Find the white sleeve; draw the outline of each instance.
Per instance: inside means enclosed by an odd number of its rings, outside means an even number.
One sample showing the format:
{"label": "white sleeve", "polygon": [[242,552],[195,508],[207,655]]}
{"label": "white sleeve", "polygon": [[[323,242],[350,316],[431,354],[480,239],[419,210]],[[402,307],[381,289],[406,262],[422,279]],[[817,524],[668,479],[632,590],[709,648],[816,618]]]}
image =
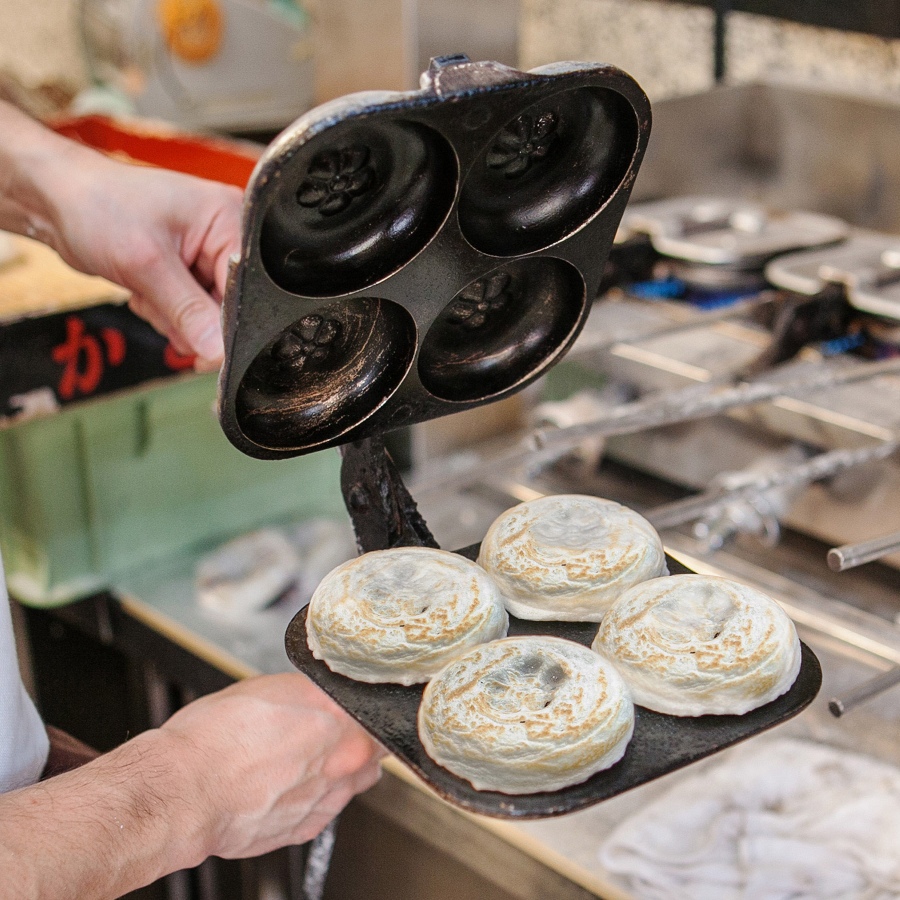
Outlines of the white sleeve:
{"label": "white sleeve", "polygon": [[39,778],[47,759],[49,744],[45,728],[22,682],[18,666],[11,616],[2,565],[0,560],[0,793],[35,783]]}

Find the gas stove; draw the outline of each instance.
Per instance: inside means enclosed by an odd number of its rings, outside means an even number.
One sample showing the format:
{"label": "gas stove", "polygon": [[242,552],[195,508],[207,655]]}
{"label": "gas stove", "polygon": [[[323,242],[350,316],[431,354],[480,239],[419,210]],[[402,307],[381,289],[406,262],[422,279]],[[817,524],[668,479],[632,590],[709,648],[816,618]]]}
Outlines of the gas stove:
{"label": "gas stove", "polygon": [[[852,227],[835,217],[727,198],[679,197],[630,207],[625,217],[611,267],[616,279],[596,305],[585,334],[564,370],[550,377],[607,386],[613,383],[637,398],[732,380],[757,382],[786,371],[803,372],[807,377],[855,362],[896,359],[900,332],[900,238]],[[717,548],[736,534],[749,531],[772,543],[782,523],[825,541],[846,545],[900,528],[900,504],[891,501],[900,483],[900,468],[891,457],[900,429],[900,376],[887,368],[874,378],[786,391],[761,403],[734,405],[725,414],[610,438],[607,456],[706,495],[713,506],[694,503],[696,530]],[[715,502],[737,486],[745,494],[734,502]],[[808,462],[827,456],[840,464],[833,470]]]}
{"label": "gas stove", "polygon": [[[769,87],[725,90],[657,105],[651,149],[629,205],[596,302],[576,344],[531,396],[537,404],[528,425],[448,455],[418,457],[409,487],[439,544],[460,547],[479,540],[493,517],[506,506],[548,493],[581,492],[610,497],[640,510],[657,525],[670,552],[695,571],[735,578],[775,595],[799,625],[819,635],[826,679],[824,701],[803,720],[804,736],[900,763],[895,692],[854,713],[849,725],[830,717],[827,700],[843,715],[898,681],[900,557],[885,557],[889,564],[837,574],[826,565],[827,548],[900,530],[900,360],[892,305],[896,233],[900,234],[900,167],[888,150],[900,133],[900,108]],[[597,835],[600,815],[619,822],[622,807],[602,803],[584,830]],[[482,408],[458,429],[483,432],[490,413]],[[416,431],[448,436],[445,422],[417,424]],[[852,666],[867,653],[873,658],[867,670]]]}

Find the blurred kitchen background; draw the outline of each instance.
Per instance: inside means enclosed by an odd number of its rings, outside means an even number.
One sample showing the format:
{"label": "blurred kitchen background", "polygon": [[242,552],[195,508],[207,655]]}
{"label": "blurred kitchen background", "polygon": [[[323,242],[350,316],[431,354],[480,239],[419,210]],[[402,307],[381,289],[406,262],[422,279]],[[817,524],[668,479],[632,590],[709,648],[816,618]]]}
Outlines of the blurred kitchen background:
{"label": "blurred kitchen background", "polygon": [[[28,89],[46,92],[57,102],[83,92],[102,76],[108,87],[129,97],[140,111],[162,114],[169,110],[153,89],[154,70],[175,98],[194,89],[195,119],[216,122],[216,107],[230,102],[235,109],[226,128],[251,130],[259,125],[259,103],[248,103],[243,122],[238,111],[249,73],[238,65],[241,54],[263,45],[270,49],[265,59],[256,56],[259,82],[284,80],[284,65],[299,67],[295,93],[319,102],[352,90],[412,87],[431,56],[457,52],[528,68],[559,59],[610,60],[633,74],[654,101],[705,90],[719,77],[734,85],[764,79],[822,88],[890,94],[900,88],[900,4],[886,0],[858,3],[761,1],[680,3],[657,0],[463,0],[310,0],[302,5],[291,0],[219,0],[216,4],[237,33],[226,35],[225,53],[209,57],[216,76],[199,83],[189,63],[165,46],[156,11],[166,5],[140,0],[45,0],[25,4],[10,0],[0,0],[0,70]],[[273,51],[273,34],[285,42],[281,58]],[[198,90],[216,81],[216,91],[205,96]],[[187,70],[191,84],[179,87],[178,80]],[[159,73],[168,54],[168,72]]]}

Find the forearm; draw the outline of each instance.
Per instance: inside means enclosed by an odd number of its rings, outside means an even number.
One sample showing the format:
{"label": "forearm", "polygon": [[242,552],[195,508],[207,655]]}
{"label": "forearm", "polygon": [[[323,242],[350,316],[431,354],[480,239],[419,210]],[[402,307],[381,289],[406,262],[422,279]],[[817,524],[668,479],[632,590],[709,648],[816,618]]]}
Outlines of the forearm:
{"label": "forearm", "polygon": [[191,772],[195,767],[188,744],[157,729],[146,733],[75,771],[0,797],[0,899],[59,900],[63,898],[115,898],[178,869],[198,864],[207,855],[197,808],[203,799],[195,794]]}
{"label": "forearm", "polygon": [[74,180],[102,160],[100,154],[56,134],[7,103],[0,101],[0,229],[11,231],[35,237],[53,246],[57,243],[58,219],[57,211],[71,189]]}

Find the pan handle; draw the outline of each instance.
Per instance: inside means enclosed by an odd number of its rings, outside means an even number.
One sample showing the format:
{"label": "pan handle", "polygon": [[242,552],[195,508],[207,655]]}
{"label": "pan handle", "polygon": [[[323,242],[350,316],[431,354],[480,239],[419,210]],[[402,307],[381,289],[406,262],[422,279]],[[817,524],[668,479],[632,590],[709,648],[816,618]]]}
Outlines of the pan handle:
{"label": "pan handle", "polygon": [[310,843],[303,876],[302,900],[323,900],[326,881],[334,848],[338,818],[334,818]]}

